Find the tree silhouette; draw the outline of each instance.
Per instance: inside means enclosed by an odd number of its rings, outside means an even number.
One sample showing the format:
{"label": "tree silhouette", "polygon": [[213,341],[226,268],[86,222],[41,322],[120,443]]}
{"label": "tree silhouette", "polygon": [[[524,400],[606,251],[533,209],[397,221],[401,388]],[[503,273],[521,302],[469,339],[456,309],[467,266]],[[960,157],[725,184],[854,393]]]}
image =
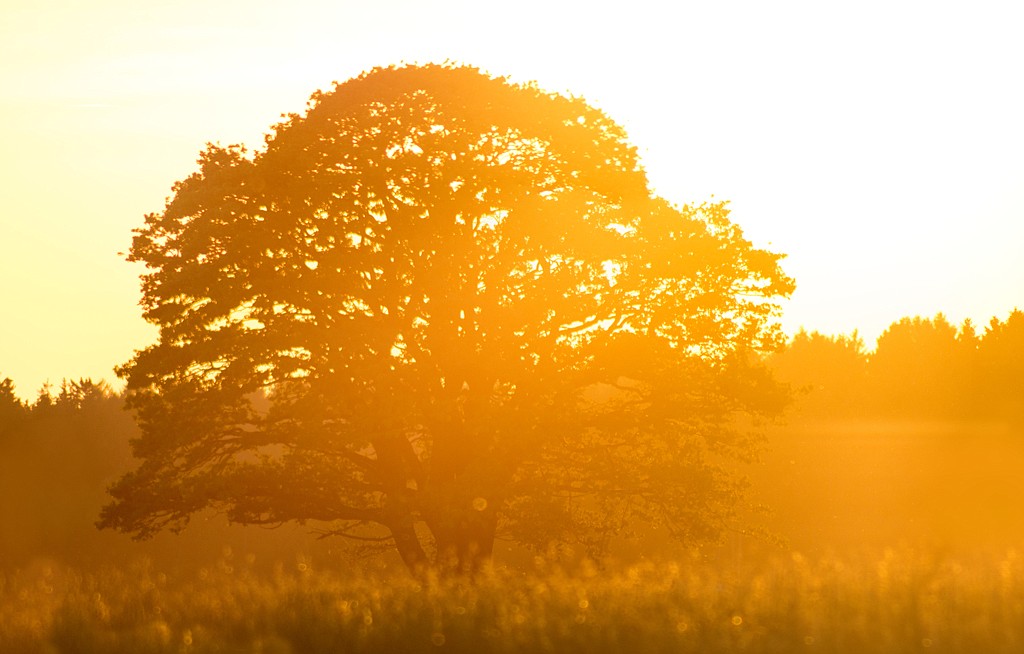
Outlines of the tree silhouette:
{"label": "tree silhouette", "polygon": [[788,344],[770,357],[769,364],[778,379],[791,385],[798,397],[795,408],[799,415],[816,418],[846,416],[865,413],[864,403],[868,392],[867,385],[868,357],[864,342],[855,331],[852,335],[827,336],[815,331],[810,333],[801,329]]}
{"label": "tree silhouette", "polygon": [[147,264],[142,299],[146,319],[160,327],[159,339],[120,370],[143,433],[134,450],[144,463],[114,486],[100,523],[145,537],[162,528],[181,529],[196,511],[212,506],[241,523],[323,520],[338,535],[389,538],[412,570],[431,564],[472,571],[490,556],[496,535],[539,545],[573,540],[595,547],[636,518],[665,525],[680,538],[712,538],[728,519],[739,489],[716,455],[749,453],[737,414],[765,415],[780,408],[781,394],[749,354],[777,345],[776,298],[790,294],[793,283],[778,268],[780,256],[753,247],[729,219],[725,203],[678,207],[652,196],[635,151],[618,125],[584,102],[486,76],[474,68],[431,65],[378,69],[313,96],[304,115],[290,115],[274,128],[263,151],[208,146],[194,175],[177,184],[163,213],[149,215],[135,237],[129,259]]}
{"label": "tree silhouette", "polygon": [[0,383],[0,443],[8,438],[11,434],[16,433],[27,416],[27,408],[22,401],[18,399],[14,391],[14,382],[9,378],[4,378]]}
{"label": "tree silhouette", "polygon": [[82,561],[104,553],[109,549],[112,534],[98,534],[92,524],[105,499],[104,488],[129,467],[128,439],[135,429],[131,416],[124,411],[122,399],[105,384],[83,380],[61,382],[59,396],[51,396],[49,385],[43,387],[33,405],[27,406],[13,397],[10,381],[0,382],[0,526],[0,565],[20,565],[35,557],[64,557],[68,560]]}
{"label": "tree silhouette", "polygon": [[876,408],[884,414],[911,417],[949,418],[962,414],[972,404],[966,394],[973,386],[970,381],[974,364],[971,351],[977,347],[973,326],[967,321],[960,331],[939,313],[933,318],[904,318],[894,323],[879,337],[876,349],[870,360],[869,373]]}
{"label": "tree silhouette", "polygon": [[1024,311],[1015,308],[1004,321],[992,318],[978,346],[979,361],[977,378],[983,399],[978,402],[988,416],[1009,420],[1017,424],[1024,424]]}

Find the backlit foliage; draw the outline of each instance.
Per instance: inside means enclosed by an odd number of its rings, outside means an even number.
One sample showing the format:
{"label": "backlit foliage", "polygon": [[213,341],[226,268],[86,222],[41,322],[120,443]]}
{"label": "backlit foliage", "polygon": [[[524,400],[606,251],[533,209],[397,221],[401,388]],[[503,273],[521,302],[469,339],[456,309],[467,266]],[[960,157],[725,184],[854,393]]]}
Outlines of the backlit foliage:
{"label": "backlit foliage", "polygon": [[580,99],[557,96],[458,66],[381,68],[313,96],[305,114],[285,117],[259,151],[211,146],[200,156],[199,171],[176,185],[164,212],[150,215],[136,234],[130,258],[146,264],[142,303],[146,318],[160,328],[159,340],[123,367],[129,401],[144,431],[134,450],[144,463],[116,485],[102,524],[147,536],[164,527],[181,528],[194,512],[211,505],[238,522],[272,524],[290,520],[323,520],[338,535],[391,538],[411,568],[437,557],[470,568],[487,558],[497,535],[533,544],[572,541],[594,548],[638,518],[693,540],[717,536],[738,496],[737,481],[715,462],[718,454],[745,456],[750,450],[734,424],[737,414],[771,414],[782,401],[772,382],[748,363],[751,354],[776,345],[775,301],[793,290],[774,254],[754,248],[730,220],[724,203],[677,207],[652,195],[635,151],[618,125]]}

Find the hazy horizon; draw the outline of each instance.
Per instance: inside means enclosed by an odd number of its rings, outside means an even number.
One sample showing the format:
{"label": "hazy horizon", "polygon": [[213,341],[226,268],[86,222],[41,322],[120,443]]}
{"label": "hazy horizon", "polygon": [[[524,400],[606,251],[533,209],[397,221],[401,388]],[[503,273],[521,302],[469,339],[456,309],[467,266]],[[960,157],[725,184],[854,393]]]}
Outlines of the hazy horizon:
{"label": "hazy horizon", "polygon": [[783,267],[797,282],[797,292],[784,304],[783,327],[790,335],[802,327],[831,334],[858,332],[870,344],[888,325],[904,316],[945,314],[954,324],[971,317],[979,327],[1023,304],[1024,260],[1017,251],[1024,240],[1024,158],[1024,100],[1013,87],[1024,57],[1019,9],[1009,3],[984,3],[963,11],[922,3],[867,3],[846,10],[807,3],[717,5],[701,9],[637,2],[615,13],[538,3],[488,8],[464,2],[433,4],[395,2],[359,7],[310,0],[291,6],[286,14],[269,2],[135,6],[121,0],[105,0],[82,7],[72,2],[7,4],[0,30],[0,131],[6,144],[0,163],[7,182],[0,196],[0,304],[0,376],[13,378],[20,396],[31,398],[43,382],[90,377],[116,383],[112,368],[152,341],[156,332],[139,317],[138,267],[120,257],[146,213],[160,211],[173,183],[191,173],[204,142],[244,143],[255,150],[282,113],[301,112],[310,94],[373,67],[401,62],[460,61],[518,81],[536,80],[544,89],[582,96],[627,128],[656,191],[676,203],[730,200],[733,218],[756,244],[788,255]]}

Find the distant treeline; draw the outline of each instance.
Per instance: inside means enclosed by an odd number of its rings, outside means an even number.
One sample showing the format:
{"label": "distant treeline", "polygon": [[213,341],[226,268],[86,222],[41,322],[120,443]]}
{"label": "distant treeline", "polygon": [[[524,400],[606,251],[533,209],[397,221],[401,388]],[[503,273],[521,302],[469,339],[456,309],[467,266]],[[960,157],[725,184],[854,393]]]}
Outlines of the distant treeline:
{"label": "distant treeline", "polygon": [[16,561],[40,553],[52,555],[71,550],[88,557],[109,545],[106,539],[94,539],[93,521],[106,486],[130,466],[129,440],[135,433],[134,420],[123,408],[123,402],[107,385],[86,380],[75,383],[65,382],[56,393],[46,385],[33,404],[27,405],[17,400],[11,380],[0,381],[0,554],[6,561]]}
{"label": "distant treeline", "polygon": [[[226,545],[247,552],[258,552],[264,561],[315,552],[348,558],[336,539],[314,541],[305,526],[286,526],[276,530],[227,526],[223,517],[204,516],[181,535],[163,534],[146,543],[132,543],[127,536],[94,528],[101,506],[107,502],[106,486],[139,463],[131,456],[129,443],[139,432],[121,397],[106,384],[83,380],[42,387],[32,403],[19,400],[11,379],[0,380],[0,565],[17,565],[40,556],[76,563],[117,560],[142,554],[164,563],[210,560]],[[871,352],[857,334],[837,336],[801,332],[767,361],[777,377],[795,391],[790,420],[857,421],[879,419],[1008,422],[1024,425],[1024,312],[1014,310],[1004,322],[994,319],[981,331],[968,321],[957,327],[941,315],[931,318],[904,318],[886,329]]]}
{"label": "distant treeline", "polygon": [[109,501],[105,489],[119,477],[139,464],[130,453],[130,441],[140,434],[132,416],[125,410],[123,398],[106,384],[89,380],[65,381],[58,387],[44,386],[31,404],[18,399],[11,379],[0,380],[0,567],[23,565],[37,557],[81,565],[126,561],[144,556],[165,567],[205,563],[216,559],[225,547],[257,556],[264,562],[293,559],[299,554],[327,554],[340,543],[311,540],[306,527],[285,526],[278,529],[229,527],[222,516],[202,515],[182,535],[162,534],[148,542],[133,542],[128,536],[94,527],[101,507]]}
{"label": "distant treeline", "polygon": [[779,380],[789,384],[796,393],[793,417],[826,418],[887,418],[925,420],[968,420],[1024,422],[1024,312],[1015,309],[1004,322],[994,318],[981,330],[968,319],[957,328],[941,314],[931,318],[904,318],[894,323],[879,337],[875,350],[870,352],[858,334],[833,336],[800,331],[783,350],[773,355],[769,362]]}
{"label": "distant treeline", "polygon": [[[876,348],[871,352],[856,331],[849,335],[829,335],[802,330],[767,361],[777,379],[791,387],[795,400],[793,416],[892,417],[947,419],[1024,420],[1024,311],[1014,310],[1005,321],[994,318],[981,330],[967,319],[958,328],[939,313],[933,318],[907,317],[895,322],[878,338]],[[123,399],[104,382],[63,381],[58,389],[46,384],[40,389],[34,402],[19,401],[11,378],[0,380],[0,445],[19,433],[36,442],[49,439],[65,447],[72,442],[88,450],[88,459],[101,454],[103,472],[113,475],[123,471],[131,458],[126,442],[138,434],[132,418],[123,411]]]}

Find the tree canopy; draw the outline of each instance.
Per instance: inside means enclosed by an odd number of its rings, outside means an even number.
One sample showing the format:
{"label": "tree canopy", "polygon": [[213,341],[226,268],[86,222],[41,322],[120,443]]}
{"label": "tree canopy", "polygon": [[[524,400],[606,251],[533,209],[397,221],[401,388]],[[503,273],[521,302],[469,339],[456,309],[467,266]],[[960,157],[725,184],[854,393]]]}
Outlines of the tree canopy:
{"label": "tree canopy", "polygon": [[436,563],[471,569],[489,556],[496,536],[540,546],[569,541],[595,547],[636,520],[663,525],[680,539],[713,539],[728,521],[737,497],[737,480],[720,465],[720,455],[744,456],[750,452],[735,417],[771,414],[783,397],[750,356],[780,342],[774,315],[794,284],[779,268],[780,256],[754,247],[730,220],[725,202],[678,207],[652,194],[635,149],[620,126],[584,101],[486,75],[475,68],[429,65],[376,69],[312,97],[305,112],[284,117],[259,151],[211,145],[200,155],[199,170],[175,186],[166,206],[136,231],[129,259],[147,265],[142,284],[144,316],[159,328],[159,338],[120,369],[143,434],[133,447],[143,464],[116,483],[100,523],[145,537],[163,528],[181,529],[195,512],[212,506],[242,524],[318,520],[339,536],[389,538],[411,569]]}

